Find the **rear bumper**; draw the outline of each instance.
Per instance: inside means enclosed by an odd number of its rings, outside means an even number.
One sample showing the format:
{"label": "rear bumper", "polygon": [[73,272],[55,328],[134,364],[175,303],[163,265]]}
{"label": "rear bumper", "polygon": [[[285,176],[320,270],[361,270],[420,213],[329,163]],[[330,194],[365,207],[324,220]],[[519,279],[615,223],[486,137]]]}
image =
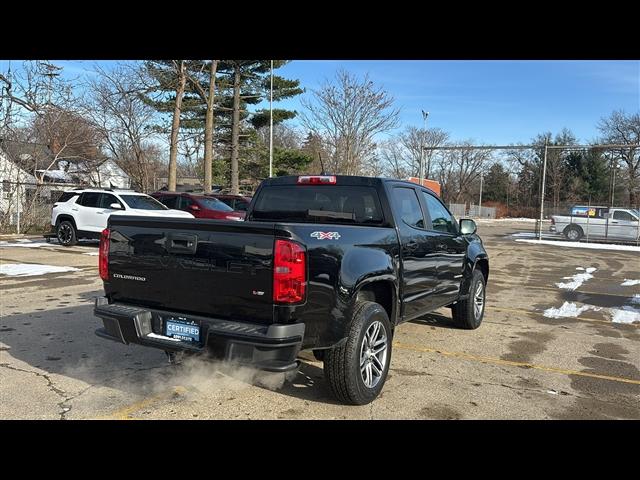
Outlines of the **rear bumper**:
{"label": "rear bumper", "polygon": [[168,316],[176,317],[180,314],[120,304],[109,304],[106,297],[97,297],[95,303],[94,314],[103,320],[104,327],[95,331],[99,337],[125,344],[133,343],[173,352],[182,351],[196,353],[203,353],[232,362],[251,366],[263,370],[275,372],[284,372],[296,369],[298,365],[297,356],[301,348],[305,327],[304,323],[262,325],[230,321],[190,315],[180,315],[196,321],[200,327],[200,342],[183,342],[164,336],[164,319]]}

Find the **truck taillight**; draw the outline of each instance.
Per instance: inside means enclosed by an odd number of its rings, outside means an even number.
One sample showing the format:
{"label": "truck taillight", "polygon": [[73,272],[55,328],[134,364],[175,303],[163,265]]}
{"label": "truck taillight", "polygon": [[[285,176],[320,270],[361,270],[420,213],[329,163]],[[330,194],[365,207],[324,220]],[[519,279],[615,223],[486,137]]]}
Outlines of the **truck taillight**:
{"label": "truck taillight", "polygon": [[326,175],[318,176],[312,176],[306,175],[308,176],[299,176],[297,182],[299,184],[321,185],[322,184],[330,184],[332,185],[337,183],[336,176],[324,176]]}
{"label": "truck taillight", "polygon": [[101,279],[105,280],[109,280],[108,259],[109,250],[110,242],[110,233],[109,229],[104,229],[101,234],[99,248],[99,272]]}
{"label": "truck taillight", "polygon": [[302,302],[305,298],[306,286],[306,252],[303,246],[299,243],[288,240],[282,240],[276,239],[274,247],[273,284],[273,299],[275,303],[284,303],[289,304]]}

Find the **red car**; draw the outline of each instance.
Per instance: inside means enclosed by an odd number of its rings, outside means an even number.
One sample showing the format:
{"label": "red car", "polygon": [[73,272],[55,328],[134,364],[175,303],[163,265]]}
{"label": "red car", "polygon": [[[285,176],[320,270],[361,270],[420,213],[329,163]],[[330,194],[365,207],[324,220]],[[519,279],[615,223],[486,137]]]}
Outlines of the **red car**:
{"label": "red car", "polygon": [[234,211],[231,207],[216,198],[210,196],[188,193],[158,191],[150,195],[169,208],[187,211],[197,218],[232,220],[240,221],[244,220],[245,212]]}
{"label": "red car", "polygon": [[215,198],[226,204],[234,210],[238,212],[246,212],[247,209],[251,201],[251,197],[241,195],[223,194],[208,194],[208,196]]}

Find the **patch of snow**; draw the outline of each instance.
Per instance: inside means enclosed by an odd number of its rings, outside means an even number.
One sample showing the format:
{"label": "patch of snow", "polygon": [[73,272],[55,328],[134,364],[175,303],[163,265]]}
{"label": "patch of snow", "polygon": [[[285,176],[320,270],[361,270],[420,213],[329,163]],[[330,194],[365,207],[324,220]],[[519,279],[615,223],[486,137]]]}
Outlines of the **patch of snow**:
{"label": "patch of snow", "polygon": [[609,244],[587,243],[549,240],[516,239],[515,242],[523,242],[536,244],[551,245],[563,247],[592,249],[603,250],[630,251],[635,252],[640,252],[640,246]]}
{"label": "patch of snow", "polygon": [[581,271],[583,271],[586,270],[582,267],[576,267],[576,270]]}
{"label": "patch of snow", "polygon": [[631,303],[638,304],[640,304],[640,294],[635,294],[634,297],[631,298]]}
{"label": "patch of snow", "polygon": [[51,246],[52,245],[45,242],[32,242],[28,240],[18,240],[17,242],[13,243],[8,242],[4,241],[0,241],[0,247],[16,247],[31,248],[35,248],[47,246]]}
{"label": "patch of snow", "polygon": [[547,393],[555,395],[559,395],[559,392],[558,392],[554,390],[547,390]]}
{"label": "patch of snow", "polygon": [[37,264],[0,264],[0,274],[11,276],[16,276],[20,277],[27,276],[33,276],[42,275],[50,273],[56,273],[74,271],[79,271],[80,269],[73,267],[56,266]]}
{"label": "patch of snow", "polygon": [[527,222],[534,223],[538,220],[537,219],[529,218],[524,218],[521,217],[517,218],[501,218],[497,219],[483,218],[473,219],[477,222],[485,222],[489,223],[498,222]]}
{"label": "patch of snow", "polygon": [[620,309],[610,309],[610,313],[612,314],[612,322],[617,323],[632,324],[630,323],[640,322],[640,310],[633,307],[624,306]]}
{"label": "patch of snow", "polygon": [[631,286],[635,285],[640,284],[640,280],[636,280],[626,279],[625,280],[621,285],[622,286]]}
{"label": "patch of snow", "polygon": [[97,256],[99,255],[99,252],[85,252],[84,255]]}
{"label": "patch of snow", "polygon": [[563,279],[571,280],[570,282],[560,283],[556,283],[555,285],[562,289],[575,290],[579,287],[586,281],[594,277],[593,276],[592,273],[596,271],[596,267],[586,267],[586,273],[579,273],[572,276],[567,277],[563,277]]}
{"label": "patch of snow", "polygon": [[601,308],[585,305],[579,307],[574,303],[565,301],[561,307],[557,308],[550,308],[544,311],[543,315],[549,318],[576,317],[588,310],[592,310],[599,311]]}

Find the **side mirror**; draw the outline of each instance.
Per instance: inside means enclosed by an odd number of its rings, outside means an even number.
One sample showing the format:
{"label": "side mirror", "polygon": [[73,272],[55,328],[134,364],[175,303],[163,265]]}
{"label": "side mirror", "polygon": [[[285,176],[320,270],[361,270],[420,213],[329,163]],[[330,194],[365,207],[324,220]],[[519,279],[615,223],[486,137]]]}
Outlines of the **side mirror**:
{"label": "side mirror", "polygon": [[118,203],[113,203],[111,204],[110,204],[109,208],[112,209],[119,210],[124,208]]}
{"label": "side mirror", "polygon": [[460,222],[460,231],[462,235],[468,235],[475,234],[477,230],[477,226],[474,220],[470,219],[461,219]]}

